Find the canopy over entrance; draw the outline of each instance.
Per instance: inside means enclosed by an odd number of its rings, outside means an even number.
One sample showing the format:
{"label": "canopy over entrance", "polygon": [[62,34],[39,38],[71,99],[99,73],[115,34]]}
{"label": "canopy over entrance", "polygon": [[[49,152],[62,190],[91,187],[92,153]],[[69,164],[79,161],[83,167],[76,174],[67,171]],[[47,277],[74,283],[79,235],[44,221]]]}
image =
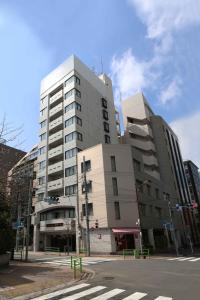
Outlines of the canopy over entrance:
{"label": "canopy over entrance", "polygon": [[138,228],[114,228],[112,229],[113,233],[124,234],[136,234],[140,233],[140,229]]}

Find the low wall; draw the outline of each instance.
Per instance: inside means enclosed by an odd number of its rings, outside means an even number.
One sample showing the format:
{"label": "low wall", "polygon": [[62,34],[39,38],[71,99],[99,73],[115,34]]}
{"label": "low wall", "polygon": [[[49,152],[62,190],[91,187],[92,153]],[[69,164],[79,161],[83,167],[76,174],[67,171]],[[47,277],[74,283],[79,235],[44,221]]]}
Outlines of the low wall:
{"label": "low wall", "polygon": [[3,254],[1,255],[0,256],[0,267],[3,266],[8,265],[9,264],[10,254]]}

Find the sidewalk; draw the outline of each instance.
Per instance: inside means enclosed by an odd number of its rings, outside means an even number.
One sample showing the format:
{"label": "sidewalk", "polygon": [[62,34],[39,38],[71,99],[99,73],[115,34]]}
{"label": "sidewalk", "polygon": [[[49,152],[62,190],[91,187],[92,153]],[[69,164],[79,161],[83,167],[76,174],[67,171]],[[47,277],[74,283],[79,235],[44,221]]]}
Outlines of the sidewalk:
{"label": "sidewalk", "polygon": [[0,300],[9,299],[28,294],[35,292],[40,292],[39,296],[44,289],[54,290],[59,287],[61,288],[73,282],[73,273],[69,267],[58,267],[60,268],[44,265],[40,265],[33,263],[18,262],[14,261],[16,262],[11,262],[9,266],[0,270]]}

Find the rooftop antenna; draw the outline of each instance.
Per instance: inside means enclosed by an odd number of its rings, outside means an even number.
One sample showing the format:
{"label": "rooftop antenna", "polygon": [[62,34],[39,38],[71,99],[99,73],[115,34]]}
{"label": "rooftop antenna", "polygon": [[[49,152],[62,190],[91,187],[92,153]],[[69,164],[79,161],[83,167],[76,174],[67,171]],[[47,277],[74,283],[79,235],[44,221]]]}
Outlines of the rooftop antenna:
{"label": "rooftop antenna", "polygon": [[101,57],[101,73],[102,75],[104,70],[103,69],[103,64],[102,55]]}

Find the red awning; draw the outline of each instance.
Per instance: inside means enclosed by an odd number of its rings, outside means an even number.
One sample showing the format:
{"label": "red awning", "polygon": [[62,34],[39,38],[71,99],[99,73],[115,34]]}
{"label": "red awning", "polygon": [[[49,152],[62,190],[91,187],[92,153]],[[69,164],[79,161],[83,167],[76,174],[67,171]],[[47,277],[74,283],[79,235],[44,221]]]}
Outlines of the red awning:
{"label": "red awning", "polygon": [[113,233],[140,233],[140,229],[136,228],[114,228],[112,229]]}

